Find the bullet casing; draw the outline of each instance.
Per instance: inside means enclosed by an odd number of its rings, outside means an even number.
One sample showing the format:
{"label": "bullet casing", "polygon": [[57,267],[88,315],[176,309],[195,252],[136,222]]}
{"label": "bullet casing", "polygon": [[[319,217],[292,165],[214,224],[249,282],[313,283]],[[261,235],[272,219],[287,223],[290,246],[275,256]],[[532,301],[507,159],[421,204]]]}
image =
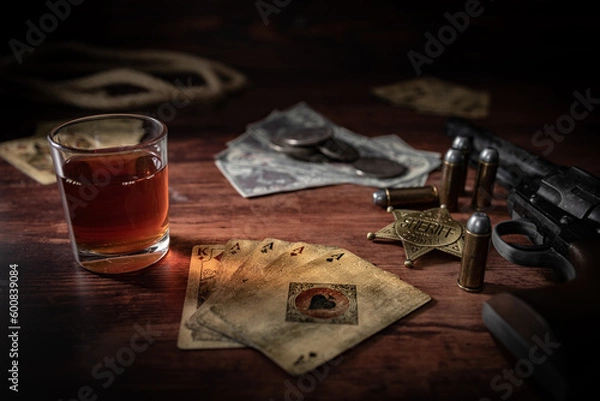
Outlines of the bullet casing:
{"label": "bullet casing", "polygon": [[445,205],[449,211],[455,211],[457,208],[460,191],[460,186],[464,161],[464,157],[461,151],[457,149],[449,149],[446,154],[443,162],[439,196],[440,205]]}
{"label": "bullet casing", "polygon": [[499,164],[498,152],[492,148],[487,148],[482,151],[479,159],[473,192],[473,196],[471,205],[473,209],[480,210],[489,207],[491,204],[496,175]]}
{"label": "bullet casing", "polygon": [[482,212],[476,212],[468,221],[465,231],[464,246],[461,261],[461,266],[457,280],[458,286],[466,291],[473,292],[477,292],[482,290],[491,234],[491,224],[488,216]]}
{"label": "bullet casing", "polygon": [[462,152],[464,159],[464,163],[462,169],[460,186],[459,191],[460,195],[465,193],[466,181],[468,170],[470,157],[472,150],[471,139],[467,136],[456,136],[453,141],[451,147],[459,150]]}
{"label": "bullet casing", "polygon": [[377,205],[386,208],[390,206],[405,206],[421,204],[429,204],[438,202],[439,199],[437,186],[430,185],[429,186],[401,188],[386,188],[380,189],[373,193],[373,202]]}

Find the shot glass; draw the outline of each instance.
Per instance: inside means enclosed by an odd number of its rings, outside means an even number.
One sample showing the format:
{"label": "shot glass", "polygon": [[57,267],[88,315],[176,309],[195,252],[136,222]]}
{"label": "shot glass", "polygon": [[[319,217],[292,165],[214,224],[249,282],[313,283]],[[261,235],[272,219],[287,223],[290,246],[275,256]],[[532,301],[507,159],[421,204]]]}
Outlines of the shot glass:
{"label": "shot glass", "polygon": [[96,273],[115,274],[136,271],[152,265],[163,257],[169,249],[167,142],[167,125],[150,116],[131,114],[101,114],[74,119],[56,127],[49,133],[48,138],[67,223],[71,244],[76,261],[86,269]]}

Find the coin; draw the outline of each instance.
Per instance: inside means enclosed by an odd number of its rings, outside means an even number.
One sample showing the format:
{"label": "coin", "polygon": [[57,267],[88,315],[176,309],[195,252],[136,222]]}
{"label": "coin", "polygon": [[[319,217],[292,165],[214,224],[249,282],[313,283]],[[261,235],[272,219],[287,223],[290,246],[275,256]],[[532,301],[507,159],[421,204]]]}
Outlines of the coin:
{"label": "coin", "polygon": [[327,157],[334,161],[340,162],[351,163],[359,158],[359,152],[353,147],[349,144],[343,141],[332,138],[329,138],[324,142],[318,145],[318,149]]}
{"label": "coin", "polygon": [[314,127],[310,128],[304,128],[282,132],[281,134],[277,135],[272,139],[282,144],[289,146],[314,146],[323,142],[332,137],[333,133],[333,129],[326,127]]}
{"label": "coin", "polygon": [[319,163],[323,163],[329,161],[327,157],[322,154],[316,147],[312,146],[290,146],[285,143],[280,136],[276,136],[271,139],[269,144],[271,148],[278,152],[283,153],[295,159],[299,160]]}
{"label": "coin", "polygon": [[409,169],[405,166],[389,159],[374,157],[369,157],[367,158],[361,158],[355,161],[353,165],[358,175],[380,178],[388,178],[400,176],[405,173]]}

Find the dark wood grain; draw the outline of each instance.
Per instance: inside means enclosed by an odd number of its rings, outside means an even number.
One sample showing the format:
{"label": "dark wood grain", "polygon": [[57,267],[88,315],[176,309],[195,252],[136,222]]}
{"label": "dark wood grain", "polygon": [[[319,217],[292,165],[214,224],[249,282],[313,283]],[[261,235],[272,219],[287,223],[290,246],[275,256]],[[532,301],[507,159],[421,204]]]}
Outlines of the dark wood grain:
{"label": "dark wood grain", "polygon": [[[458,10],[464,3],[407,9],[386,1],[376,2],[373,7],[294,1],[265,27],[251,1],[157,3],[129,1],[104,7],[99,3],[84,2],[48,40],[77,39],[113,46],[170,48],[214,58],[240,69],[252,82],[248,88],[217,105],[194,104],[180,109],[170,122],[169,157],[171,250],[161,262],[138,273],[111,277],[95,275],[75,265],[56,185],[41,186],[0,159],[0,249],[2,338],[6,341],[8,265],[19,264],[19,398],[40,394],[40,399],[157,400],[190,398],[206,400],[405,400],[547,399],[533,381],[511,386],[512,394],[491,385],[493,378],[515,367],[515,361],[497,344],[481,322],[481,304],[499,292],[554,284],[554,277],[547,269],[518,267],[507,262],[490,248],[484,292],[471,294],[456,287],[459,260],[437,251],[420,258],[414,269],[404,268],[402,246],[369,242],[365,233],[381,229],[393,218],[370,200],[375,188],[339,185],[248,199],[242,198],[214,165],[213,157],[250,124],[271,112],[304,101],[336,123],[366,136],[397,134],[415,148],[444,153],[452,141],[444,133],[445,118],[420,114],[405,108],[394,107],[370,95],[371,87],[415,77],[406,60],[407,49],[423,47],[423,32],[440,26],[445,11]],[[432,302],[344,353],[338,364],[323,370],[323,381],[310,376],[300,379],[291,377],[258,352],[250,349],[195,351],[180,351],[176,345],[191,249],[197,243],[223,243],[234,237],[257,239],[269,237],[343,247],[431,295]],[[575,91],[591,90],[593,97],[600,97],[597,81],[586,67],[580,71],[560,57],[575,54],[578,61],[588,56],[590,40],[584,35],[577,52],[570,46],[568,28],[590,29],[587,16],[564,15],[564,31],[556,27],[554,46],[541,36],[526,36],[561,15],[552,3],[534,2],[545,11],[538,21],[529,15],[534,5],[521,12],[506,3],[473,23],[472,30],[431,67],[431,74],[492,93],[491,114],[477,123],[533,152],[538,152],[531,135],[569,111]],[[77,116],[94,112],[21,100],[16,93],[4,93],[3,138],[30,136],[37,122]],[[599,115],[595,109],[547,156],[554,163],[576,165],[598,175]],[[151,343],[118,374],[108,375],[107,364],[127,347],[141,327],[150,331]],[[506,220],[505,191],[499,188],[490,214],[493,224]],[[455,218],[464,222],[469,216],[469,197],[462,197]],[[3,345],[2,386],[5,391],[8,345]],[[560,69],[540,68],[543,62],[561,59]],[[427,183],[438,184],[440,171],[432,172]],[[12,36],[22,35],[20,24],[13,24]],[[514,31],[502,28],[510,16]],[[468,182],[471,187],[476,172],[470,170]],[[18,17],[28,19],[26,9]]]}

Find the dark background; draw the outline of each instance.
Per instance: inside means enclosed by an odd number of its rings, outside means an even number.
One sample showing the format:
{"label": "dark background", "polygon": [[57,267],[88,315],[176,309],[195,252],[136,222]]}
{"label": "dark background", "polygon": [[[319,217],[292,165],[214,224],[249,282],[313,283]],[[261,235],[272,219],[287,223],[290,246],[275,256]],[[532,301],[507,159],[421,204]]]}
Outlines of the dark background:
{"label": "dark background", "polygon": [[[269,26],[264,25],[256,6],[257,0],[212,0],[194,1],[184,0],[158,1],[123,0],[119,1],[78,0],[81,4],[71,6],[70,15],[47,35],[47,41],[76,40],[102,45],[124,47],[151,47],[194,52],[204,56],[223,59],[248,72],[285,69],[291,72],[306,71],[315,72],[330,71],[363,73],[392,72],[409,75],[413,73],[406,54],[411,49],[422,52],[425,39],[423,34],[428,31],[435,35],[439,27],[448,23],[443,14],[463,11],[467,1],[426,1],[416,2],[381,0],[367,2],[343,1],[290,0],[280,13],[269,15]],[[481,0],[482,15],[470,19],[468,28],[428,70],[433,74],[449,74],[460,77],[472,74],[525,79],[569,81],[592,78],[597,70],[596,54],[598,49],[597,16],[593,2],[542,0],[533,1]],[[49,10],[45,0],[26,0],[5,5],[3,12],[3,38],[2,55],[11,54],[6,42],[11,39],[24,40],[27,19],[38,25],[39,18]],[[59,4],[68,0],[48,0],[52,3]]]}
{"label": "dark background", "polygon": [[[364,84],[372,86],[417,77],[407,55],[410,49],[425,55],[426,31],[436,36],[440,27],[449,24],[444,14],[464,11],[466,1],[436,1],[408,2],[380,0],[370,2],[293,0],[278,13],[269,14],[269,24],[265,26],[256,6],[256,0],[192,1],[187,0],[147,1],[132,0],[110,1],[85,0],[78,5],[71,5],[68,17],[46,36],[44,44],[64,40],[74,40],[107,47],[139,49],[165,49],[186,52],[224,62],[246,74],[254,87],[285,90],[287,84],[303,81],[314,84],[335,82],[339,85]],[[598,17],[592,9],[593,2],[573,1],[521,1],[481,0],[481,16],[470,18],[468,28],[429,65],[423,65],[423,73],[476,87],[482,82],[530,83],[543,85],[567,107],[571,102],[573,91],[591,88],[593,95],[598,78]],[[5,58],[13,57],[8,43],[12,38],[25,42],[27,19],[39,27],[39,19],[50,11],[46,1],[25,1],[5,4],[2,16],[2,38],[0,54]],[[12,137],[30,134],[31,122],[51,115],[70,117],[85,111],[21,101],[16,91],[5,87],[2,93],[4,115],[23,122],[2,136]],[[267,98],[260,113],[284,105],[268,104]],[[336,96],[330,89],[318,97]],[[211,109],[201,108],[192,112],[202,114]],[[590,120],[577,129],[589,129]],[[230,127],[240,132],[244,126]],[[249,115],[253,120],[261,115]],[[56,0],[53,5],[67,1]]]}

